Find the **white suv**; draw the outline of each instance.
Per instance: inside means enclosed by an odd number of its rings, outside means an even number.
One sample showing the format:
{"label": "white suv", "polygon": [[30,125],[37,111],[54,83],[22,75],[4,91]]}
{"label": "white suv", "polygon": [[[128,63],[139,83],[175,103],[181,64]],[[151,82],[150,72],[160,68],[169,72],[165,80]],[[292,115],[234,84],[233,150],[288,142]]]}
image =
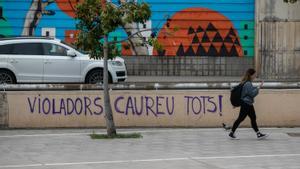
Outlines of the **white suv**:
{"label": "white suv", "polygon": [[[57,39],[52,38],[22,37],[17,38],[4,38],[0,39],[0,83],[98,83],[103,81],[103,69],[104,65],[103,60],[98,60],[90,59],[88,55],[76,50],[71,46]],[[114,83],[126,80],[127,76],[124,59],[117,57],[113,60],[108,60],[109,82]]]}

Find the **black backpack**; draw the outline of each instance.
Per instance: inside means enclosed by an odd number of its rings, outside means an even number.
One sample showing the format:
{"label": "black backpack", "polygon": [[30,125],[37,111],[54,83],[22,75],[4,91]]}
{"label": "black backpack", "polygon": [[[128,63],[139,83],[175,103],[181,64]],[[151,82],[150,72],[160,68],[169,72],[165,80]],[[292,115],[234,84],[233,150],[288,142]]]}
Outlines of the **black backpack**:
{"label": "black backpack", "polygon": [[232,88],[231,92],[230,97],[231,104],[235,107],[240,107],[241,105],[242,99],[241,101],[241,96],[243,88],[243,87],[245,83],[240,83],[240,84]]}

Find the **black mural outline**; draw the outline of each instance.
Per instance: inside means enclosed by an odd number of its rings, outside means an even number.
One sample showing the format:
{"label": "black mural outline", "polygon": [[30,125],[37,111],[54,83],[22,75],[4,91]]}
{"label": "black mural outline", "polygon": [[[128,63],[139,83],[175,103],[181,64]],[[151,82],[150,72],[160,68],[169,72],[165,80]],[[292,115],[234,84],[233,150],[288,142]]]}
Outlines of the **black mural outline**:
{"label": "black mural outline", "polygon": [[0,6],[0,20],[8,21],[6,19],[5,17],[4,19],[3,12],[3,8],[4,7]]}
{"label": "black mural outline", "polygon": [[[200,25],[195,29],[191,26],[188,28],[187,33],[188,36],[193,36],[190,46],[189,46],[185,52],[184,48],[183,43],[180,44],[176,52],[177,57],[178,56],[229,56],[227,57],[239,56],[236,46],[241,46],[239,39],[233,28],[231,27],[228,32],[225,38],[223,39],[219,31],[215,27],[212,23],[209,23],[205,32],[203,29]],[[213,39],[211,41],[207,34],[209,32],[216,32]],[[210,43],[210,45],[208,49],[208,51],[206,51],[202,44],[203,43]],[[222,43],[219,52],[216,47],[213,43]],[[203,37],[199,39],[199,32],[204,32]],[[232,45],[230,49],[229,48],[228,50],[224,43]],[[198,43],[197,51],[194,51],[194,50],[193,46],[197,45]]]}
{"label": "black mural outline", "polygon": [[192,42],[194,44],[196,44],[200,42],[198,37],[197,34],[195,34],[193,39]]}
{"label": "black mural outline", "polygon": [[178,48],[177,52],[176,53],[177,56],[184,56],[185,54],[183,44],[181,43]]}
{"label": "black mural outline", "polygon": [[189,27],[188,31],[188,35],[196,33],[195,32],[195,30],[191,27]]}
{"label": "black mural outline", "polygon": [[[6,19],[3,15],[3,8],[4,7],[0,6],[0,20],[2,20],[6,22],[8,21]],[[6,36],[0,33],[0,38],[4,38]]]}
{"label": "black mural outline", "polygon": [[199,25],[196,32],[199,33],[200,32],[204,32],[204,29]]}

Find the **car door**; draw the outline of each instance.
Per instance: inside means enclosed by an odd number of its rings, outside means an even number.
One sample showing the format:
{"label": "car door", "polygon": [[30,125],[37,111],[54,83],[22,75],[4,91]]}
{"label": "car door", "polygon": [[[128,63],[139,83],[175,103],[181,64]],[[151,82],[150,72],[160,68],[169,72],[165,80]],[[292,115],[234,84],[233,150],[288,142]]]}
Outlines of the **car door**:
{"label": "car door", "polygon": [[69,49],[61,45],[56,44],[52,43],[43,43],[43,47],[45,56],[44,67],[44,82],[59,83],[65,83],[80,82],[81,78],[80,71],[80,57],[72,56],[67,56],[67,52]]}
{"label": "car door", "polygon": [[27,83],[39,83],[43,82],[43,75],[44,57],[42,48],[41,43],[16,43],[12,45],[12,50],[11,54],[7,55],[8,65],[9,63],[14,70],[16,74],[18,81],[18,82]]}

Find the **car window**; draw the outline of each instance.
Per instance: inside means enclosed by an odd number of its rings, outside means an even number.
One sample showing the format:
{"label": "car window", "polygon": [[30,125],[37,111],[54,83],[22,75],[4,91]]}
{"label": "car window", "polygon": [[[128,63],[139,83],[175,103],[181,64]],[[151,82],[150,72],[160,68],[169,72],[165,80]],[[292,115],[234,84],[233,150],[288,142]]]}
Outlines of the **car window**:
{"label": "car window", "polygon": [[44,53],[45,55],[60,56],[67,56],[67,52],[68,48],[67,50],[66,48],[59,45],[48,43],[43,43]]}
{"label": "car window", "polygon": [[20,44],[15,44],[13,45],[12,54],[21,55],[42,55],[42,48],[40,43],[18,43]]}
{"label": "car window", "polygon": [[10,44],[6,44],[8,45],[0,45],[0,54],[10,54],[11,52],[12,46],[14,45]]}
{"label": "car window", "polygon": [[83,54],[90,54],[86,51],[82,51],[84,50],[79,49],[75,46],[71,44],[64,42],[66,41],[62,41],[60,42],[67,46],[74,49]]}

